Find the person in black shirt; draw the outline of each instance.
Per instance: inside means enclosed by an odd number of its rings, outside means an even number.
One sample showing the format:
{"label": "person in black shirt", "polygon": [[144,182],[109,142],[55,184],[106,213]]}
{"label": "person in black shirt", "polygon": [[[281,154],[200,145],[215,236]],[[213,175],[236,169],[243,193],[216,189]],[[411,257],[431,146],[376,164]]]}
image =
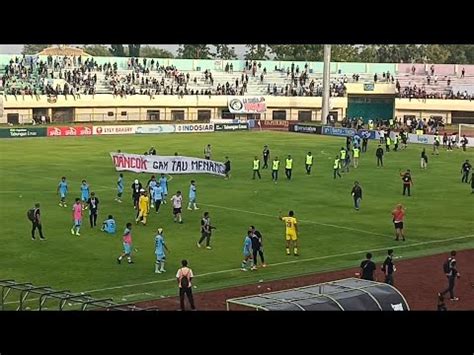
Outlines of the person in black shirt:
{"label": "person in black shirt", "polygon": [[384,272],[385,276],[384,282],[393,286],[394,284],[394,280],[393,275],[396,270],[395,266],[393,263],[393,249],[389,249],[388,251],[388,255],[383,264],[381,270]]}
{"label": "person in black shirt", "polygon": [[253,265],[252,270],[256,270],[257,266],[257,252],[260,256],[261,262],[262,263],[262,267],[266,267],[265,260],[264,262],[263,243],[263,237],[261,233],[257,230],[256,230],[255,226],[250,226],[248,230],[252,232],[251,239],[252,243],[253,259]]}
{"label": "person in black shirt", "polygon": [[421,169],[426,169],[427,167],[428,161],[428,157],[426,153],[425,148],[423,148],[423,150],[421,154],[421,159],[420,163],[421,165]]}
{"label": "person in black shirt", "polygon": [[131,185],[132,191],[132,198],[134,206],[134,209],[138,209],[138,204],[140,195],[140,191],[142,188],[142,183],[137,180],[139,179],[135,179],[133,184]]}
{"label": "person in black shirt", "polygon": [[448,288],[437,295],[442,296],[449,292],[450,294],[450,300],[453,301],[457,301],[460,299],[454,296],[454,292],[455,282],[456,278],[460,278],[460,274],[457,269],[455,255],[456,257],[456,251],[451,251],[451,255],[448,259],[447,262],[449,270],[450,271],[446,273],[446,277],[448,278]]}
{"label": "person in black shirt", "polygon": [[156,155],[156,149],[152,146],[149,151],[148,154],[151,155]]}
{"label": "person in black shirt", "polygon": [[382,147],[380,146],[382,145],[378,145],[378,147],[376,151],[377,162],[377,166],[382,166],[383,168],[383,156],[384,152]]}
{"label": "person in black shirt", "polygon": [[262,169],[264,169],[268,168],[268,161],[270,154],[270,150],[269,150],[267,145],[265,145],[263,151],[263,161],[264,161]]}
{"label": "person in black shirt", "polygon": [[204,212],[203,218],[201,220],[201,237],[197,243],[197,245],[200,249],[202,243],[206,238],[206,249],[212,249],[210,245],[211,231],[216,228],[212,226],[211,227],[210,215],[209,217],[209,212]]}
{"label": "person in black shirt", "polygon": [[404,173],[400,173],[403,183],[403,194],[405,197],[405,193],[408,192],[408,196],[411,196],[410,192],[410,188],[413,184],[413,179],[412,181],[411,173],[410,169],[406,169],[408,170]]}
{"label": "person in black shirt", "polygon": [[40,212],[40,204],[36,202],[33,215],[32,225],[32,229],[31,233],[32,235],[31,239],[33,240],[37,239],[35,237],[35,232],[37,228],[40,236],[40,240],[45,240],[45,239],[42,232],[42,228]]}
{"label": "person in black shirt", "polygon": [[89,208],[89,216],[91,228],[92,228],[97,225],[96,224],[97,220],[98,210],[99,199],[95,196],[95,192],[91,192],[91,197],[87,200],[87,204]]}
{"label": "person in black shirt", "polygon": [[372,256],[372,254],[367,252],[366,256],[366,260],[362,261],[360,265],[361,271],[361,279],[369,280],[371,281],[375,281],[375,273],[376,267],[375,263],[371,260]]}
{"label": "person in black shirt", "polygon": [[349,152],[351,149],[351,137],[347,136],[349,137],[346,137],[346,148]]}
{"label": "person in black shirt", "polygon": [[460,142],[462,146],[464,152],[465,150],[466,152],[466,147],[468,143],[468,140],[464,134]]}
{"label": "person in black shirt", "polygon": [[362,190],[360,186],[358,181],[355,181],[352,189],[351,194],[354,200],[354,206],[356,210],[359,210],[360,206],[360,202],[362,198]]}
{"label": "person in black shirt", "polygon": [[367,152],[368,140],[368,138],[365,134],[362,138],[362,147],[361,152]]}
{"label": "person in black shirt", "polygon": [[228,157],[226,156],[225,158],[226,160],[224,164],[225,164],[225,178],[226,180],[230,178],[231,164],[231,163]]}
{"label": "person in black shirt", "polygon": [[472,192],[470,193],[474,193],[474,171],[471,175],[471,179],[470,180]]}
{"label": "person in black shirt", "polygon": [[463,164],[461,168],[462,178],[462,182],[464,182],[468,183],[469,175],[470,171],[472,167],[472,166],[469,162],[469,160],[466,160]]}

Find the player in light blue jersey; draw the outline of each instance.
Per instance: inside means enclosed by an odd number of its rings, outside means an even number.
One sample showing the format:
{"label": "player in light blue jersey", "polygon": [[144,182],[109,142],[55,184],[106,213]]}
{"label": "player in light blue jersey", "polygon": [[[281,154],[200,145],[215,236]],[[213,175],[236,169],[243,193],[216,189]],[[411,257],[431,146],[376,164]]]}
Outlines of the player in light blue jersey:
{"label": "player in light blue jersey", "polygon": [[150,179],[147,183],[147,188],[149,193],[151,205],[151,208],[154,208],[154,200],[153,189],[157,184],[156,179],[154,175],[152,175]]}
{"label": "player in light blue jersey", "polygon": [[243,271],[248,271],[248,262],[253,260],[252,257],[252,242],[251,240],[252,232],[253,231],[249,230],[246,237],[245,236],[243,251],[243,257],[244,257],[242,262],[241,269]]}
{"label": "player in light blue jersey", "polygon": [[123,193],[124,187],[123,175],[121,172],[117,181],[117,196],[115,199],[116,201],[120,203],[122,202],[121,198]]}
{"label": "player in light blue jersey", "polygon": [[162,185],[156,184],[155,185],[153,188],[153,201],[155,208],[155,212],[158,213],[159,211],[160,206],[163,200],[163,190],[161,186]]}
{"label": "player in light blue jersey", "polygon": [[83,210],[88,208],[87,206],[87,202],[90,196],[90,188],[85,179],[81,181],[83,182],[82,183],[80,187],[81,191],[81,199],[82,205]]}
{"label": "player in light blue jersey", "polygon": [[158,227],[157,234],[155,237],[155,253],[156,257],[155,268],[155,273],[162,273],[167,271],[164,268],[166,255],[165,257],[165,249],[168,253],[170,251],[169,250],[166,245],[164,239],[163,233],[163,229]]}
{"label": "player in light blue jersey", "polygon": [[101,231],[105,232],[109,234],[115,234],[116,232],[116,223],[112,215],[109,215],[107,219],[107,220],[104,221],[102,225]]}
{"label": "player in light blue jersey", "polygon": [[66,177],[63,176],[60,181],[57,188],[57,193],[60,195],[60,199],[59,206],[63,207],[67,207],[65,200],[66,196],[68,192],[68,184],[66,181]]}
{"label": "player in light blue jersey", "polygon": [[194,180],[191,180],[191,184],[189,190],[189,197],[188,210],[192,210],[191,206],[193,206],[194,210],[198,210],[199,208],[197,207],[196,200],[196,185]]}
{"label": "player in light blue jersey", "polygon": [[162,188],[163,192],[162,191],[163,197],[162,203],[166,204],[166,199],[168,192],[168,180],[165,175],[165,174],[162,173],[160,179],[159,178],[159,183]]}

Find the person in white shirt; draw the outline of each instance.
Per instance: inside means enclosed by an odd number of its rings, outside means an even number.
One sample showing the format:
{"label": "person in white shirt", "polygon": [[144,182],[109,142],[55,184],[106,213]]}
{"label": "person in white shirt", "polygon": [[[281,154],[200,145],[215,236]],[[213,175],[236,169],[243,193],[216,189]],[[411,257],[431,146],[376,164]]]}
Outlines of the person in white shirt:
{"label": "person in white shirt", "polygon": [[194,276],[192,270],[188,266],[188,261],[184,259],[181,262],[182,266],[177,272],[176,276],[178,284],[179,289],[180,303],[180,307],[182,311],[185,311],[184,301],[184,297],[186,294],[192,310],[195,310],[195,308],[192,291],[192,280]]}
{"label": "person in white shirt", "polygon": [[182,202],[183,198],[181,194],[181,191],[177,191],[177,193],[171,197],[171,200],[173,208],[173,216],[174,222],[178,221],[179,223],[183,223],[181,214],[182,212]]}

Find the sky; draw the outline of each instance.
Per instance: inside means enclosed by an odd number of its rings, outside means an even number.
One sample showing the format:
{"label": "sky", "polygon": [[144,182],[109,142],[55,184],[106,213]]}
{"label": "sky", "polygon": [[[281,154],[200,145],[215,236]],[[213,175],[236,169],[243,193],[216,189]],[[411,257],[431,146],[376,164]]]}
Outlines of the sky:
{"label": "sky", "polygon": [[[10,44],[6,45],[1,45],[0,43],[0,54],[20,54],[23,48],[23,45],[14,45]],[[174,54],[176,54],[178,47],[178,45],[172,45],[166,44],[168,45],[150,45],[152,46],[156,46],[167,50],[173,53]],[[236,53],[240,59],[242,59],[246,49],[244,45],[231,45],[229,46],[234,46],[235,48]]]}

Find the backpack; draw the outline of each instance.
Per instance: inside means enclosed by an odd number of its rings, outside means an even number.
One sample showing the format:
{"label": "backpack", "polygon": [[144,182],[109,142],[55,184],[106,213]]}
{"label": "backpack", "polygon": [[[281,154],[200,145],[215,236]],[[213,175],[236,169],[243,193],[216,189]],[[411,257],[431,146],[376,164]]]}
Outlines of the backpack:
{"label": "backpack", "polygon": [[190,284],[189,275],[189,270],[188,272],[185,276],[182,270],[181,275],[181,287],[184,288],[189,288],[189,282]]}
{"label": "backpack", "polygon": [[452,259],[448,258],[443,265],[443,272],[446,274],[450,273],[451,270],[450,265],[451,260]]}
{"label": "backpack", "polygon": [[32,222],[36,221],[35,220],[35,216],[36,208],[32,208],[27,211],[27,218]]}

